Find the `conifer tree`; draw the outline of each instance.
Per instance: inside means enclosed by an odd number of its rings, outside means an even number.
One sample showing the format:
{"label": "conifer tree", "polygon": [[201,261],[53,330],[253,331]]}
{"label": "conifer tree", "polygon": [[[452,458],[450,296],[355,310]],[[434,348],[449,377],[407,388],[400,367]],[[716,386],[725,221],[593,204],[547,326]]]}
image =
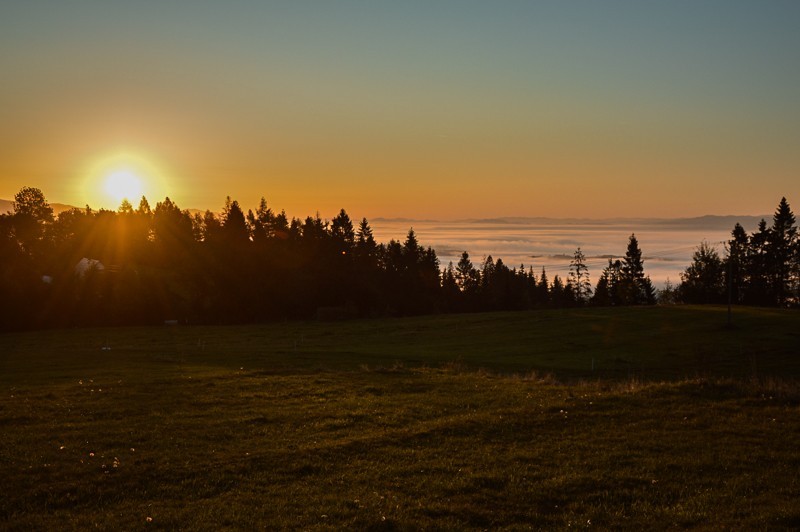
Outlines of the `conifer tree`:
{"label": "conifer tree", "polygon": [[542,272],[537,284],[537,301],[542,305],[547,305],[551,302],[550,293],[549,281],[546,272],[545,267],[543,267]]}
{"label": "conifer tree", "polygon": [[268,207],[266,199],[262,196],[260,200],[259,205],[256,211],[248,210],[247,223],[251,237],[254,242],[263,242],[270,238],[274,237],[274,230],[273,223],[275,218],[271,208]]}
{"label": "conifer tree", "polygon": [[746,289],[747,275],[747,262],[749,250],[749,238],[743,227],[737,222],[731,234],[732,239],[728,241],[728,256],[725,260],[724,271],[726,278],[726,283],[729,283],[734,301],[741,302]]}
{"label": "conifer tree", "polygon": [[339,242],[342,247],[347,251],[351,248],[355,241],[355,234],[352,222],[349,216],[344,209],[341,209],[339,213],[331,222],[331,234],[335,240]]}
{"label": "conifer tree", "polygon": [[559,307],[564,306],[566,297],[565,296],[565,287],[559,275],[556,274],[553,279],[550,292],[550,298],[552,303],[555,307]]}
{"label": "conifer tree", "polygon": [[369,254],[373,253],[376,246],[376,243],[374,239],[373,232],[366,218],[362,218],[356,236],[356,247],[361,250]]}
{"label": "conifer tree", "polygon": [[766,221],[762,219],[759,223],[756,231],[751,236],[748,251],[747,269],[748,273],[748,283],[745,302],[749,304],[764,305],[772,305],[775,299],[771,284],[770,267],[770,262],[768,254],[768,248],[771,237]]}
{"label": "conifer tree", "polygon": [[774,303],[780,306],[784,304],[792,288],[792,275],[794,267],[797,232],[794,216],[785,197],[781,199],[773,218],[773,223],[767,239],[766,248],[768,259],[768,273],[775,300]]}
{"label": "conifer tree", "polygon": [[572,260],[570,264],[569,275],[568,281],[572,288],[572,292],[575,297],[575,301],[580,305],[587,303],[591,296],[592,290],[588,272],[588,268],[585,263],[585,257],[579,246],[575,252]]}
{"label": "conifer tree", "polygon": [[723,301],[725,292],[724,286],[723,263],[716,250],[706,242],[702,242],[694,253],[692,262],[681,275],[682,282],[679,287],[679,292],[683,301],[687,303],[719,303]]}
{"label": "conifer tree", "polygon": [[464,251],[456,267],[456,275],[457,283],[461,291],[464,292],[471,288],[476,278],[476,271],[470,259],[467,251]]}
{"label": "conifer tree", "polygon": [[620,304],[631,305],[655,304],[655,291],[649,278],[645,276],[642,254],[635,235],[631,233],[625,256],[622,260],[618,285],[616,295]]}
{"label": "conifer tree", "polygon": [[142,196],[139,205],[137,209],[137,214],[147,215],[148,217],[152,213],[150,205],[148,201],[145,196]]}
{"label": "conifer tree", "polygon": [[226,199],[226,203],[223,211],[221,223],[223,232],[226,240],[231,244],[238,243],[240,244],[249,241],[250,233],[245,218],[244,214],[237,200],[231,200],[230,195]]}

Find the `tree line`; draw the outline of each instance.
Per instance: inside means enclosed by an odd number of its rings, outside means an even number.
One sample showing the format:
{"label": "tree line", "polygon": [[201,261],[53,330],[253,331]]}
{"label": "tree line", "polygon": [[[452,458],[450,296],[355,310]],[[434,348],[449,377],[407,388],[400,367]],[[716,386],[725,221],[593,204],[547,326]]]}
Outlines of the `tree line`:
{"label": "tree line", "polygon": [[[25,187],[15,195],[14,211],[0,216],[0,326],[4,328],[87,325],[178,323],[239,323],[286,319],[320,319],[562,307],[592,305],[654,305],[658,296],[646,272],[636,236],[631,234],[625,257],[610,261],[593,287],[581,248],[575,251],[566,280],[525,266],[511,267],[489,255],[476,266],[465,251],[456,265],[441,266],[434,249],[420,245],[412,227],[403,241],[376,242],[367,219],[354,223],[343,208],[330,222],[317,216],[289,219],[284,211],[275,212],[262,197],[258,209],[245,213],[237,201],[227,198],[221,213],[190,213],[166,198],[152,208],[144,196],[136,207],[124,200],[118,210],[71,209],[56,216],[40,189]],[[742,294],[757,293],[756,280],[742,264]],[[751,257],[756,249],[749,241],[743,256]]]}
{"label": "tree line", "polygon": [[700,244],[694,254],[691,263],[681,276],[680,286],[666,291],[665,298],[688,303],[722,303],[728,301],[737,304],[768,306],[798,306],[800,302],[800,237],[797,230],[795,217],[785,197],[778,204],[770,227],[763,218],[754,233],[748,234],[738,222],[725,245],[727,254],[722,258],[713,246],[705,242]]}

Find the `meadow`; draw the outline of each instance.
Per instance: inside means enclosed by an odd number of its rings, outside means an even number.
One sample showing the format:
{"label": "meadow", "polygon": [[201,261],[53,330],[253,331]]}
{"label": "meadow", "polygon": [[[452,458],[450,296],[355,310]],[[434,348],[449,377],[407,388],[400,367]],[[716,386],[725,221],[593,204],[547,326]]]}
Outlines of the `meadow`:
{"label": "meadow", "polygon": [[800,313],[772,309],[734,309],[733,327],[727,327],[724,307],[656,307],[579,309],[331,322],[295,322],[223,327],[186,326],[35,331],[0,335],[0,528],[12,530],[53,529],[217,529],[221,528],[384,529],[739,528],[795,528],[800,526],[800,454],[796,449],[800,427]]}

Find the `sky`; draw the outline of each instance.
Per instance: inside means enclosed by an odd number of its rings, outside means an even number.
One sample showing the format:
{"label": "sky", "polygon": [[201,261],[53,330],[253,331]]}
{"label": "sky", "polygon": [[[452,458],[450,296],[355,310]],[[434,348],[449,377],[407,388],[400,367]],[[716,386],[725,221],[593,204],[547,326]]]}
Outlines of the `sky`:
{"label": "sky", "polygon": [[202,1],[38,0],[0,3],[0,198],[9,199],[23,186],[39,187],[50,201],[115,209],[120,200],[106,193],[105,181],[112,175],[134,175],[152,205],[167,195],[184,208],[220,210],[227,195],[253,209],[263,195],[272,207],[299,218],[317,212],[327,219],[344,207],[352,216],[450,219],[507,216],[594,217],[677,217],[710,214],[759,214],[772,212],[782,196],[800,206],[800,2],[792,1],[481,1]]}

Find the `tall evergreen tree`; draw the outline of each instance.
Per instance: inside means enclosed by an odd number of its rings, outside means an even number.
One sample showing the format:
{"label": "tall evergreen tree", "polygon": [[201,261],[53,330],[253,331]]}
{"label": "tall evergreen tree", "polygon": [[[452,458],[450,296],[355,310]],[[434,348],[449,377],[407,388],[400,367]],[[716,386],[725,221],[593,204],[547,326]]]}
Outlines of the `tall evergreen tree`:
{"label": "tall evergreen tree", "polygon": [[376,243],[373,234],[373,232],[366,218],[362,218],[356,234],[356,247],[361,250],[369,254],[373,253],[376,247]]}
{"label": "tall evergreen tree", "polygon": [[644,261],[635,235],[631,233],[625,256],[622,261],[617,295],[620,304],[631,305],[655,304],[655,290],[649,278],[644,275]]}
{"label": "tall evergreen tree", "polygon": [[251,238],[255,242],[260,243],[274,237],[274,229],[273,224],[275,216],[270,207],[268,207],[266,199],[262,196],[258,207],[256,211],[248,210],[247,223]]}
{"label": "tall evergreen tree", "polygon": [[795,218],[785,197],[781,199],[773,218],[773,223],[766,242],[766,249],[768,257],[768,273],[776,304],[783,305],[790,294],[792,289],[792,277],[795,255],[795,248],[797,236],[797,229],[795,225]]}
{"label": "tall evergreen tree", "polygon": [[537,284],[537,296],[536,301],[540,304],[545,306],[550,304],[551,300],[550,296],[550,292],[549,281],[547,276],[545,267],[543,267],[542,271]]}
{"label": "tall evergreen tree", "polygon": [[620,288],[622,276],[622,262],[618,259],[616,260],[608,259],[608,265],[604,269],[598,281],[591,300],[591,304],[595,306],[604,306],[625,304],[620,295]]}
{"label": "tall evergreen tree", "polygon": [[565,286],[559,275],[556,274],[553,279],[550,292],[551,303],[556,307],[566,306],[568,296],[566,292]]}
{"label": "tall evergreen tree", "polygon": [[449,312],[458,312],[461,308],[461,297],[462,295],[457,283],[456,278],[455,268],[451,260],[442,275],[442,296],[445,310]]}
{"label": "tall evergreen tree", "polygon": [[349,216],[344,209],[341,209],[339,213],[331,222],[331,236],[339,243],[342,250],[349,252],[355,241],[355,234],[352,222]]}
{"label": "tall evergreen tree", "polygon": [[474,267],[470,259],[468,252],[464,251],[461,256],[456,268],[456,277],[458,286],[462,292],[466,290],[471,281],[474,276]]}
{"label": "tall evergreen tree", "polygon": [[576,302],[580,305],[586,304],[589,300],[592,294],[591,283],[589,277],[588,268],[585,263],[585,257],[579,246],[575,252],[572,260],[570,264],[569,275],[569,279]]}
{"label": "tall evergreen tree", "polygon": [[419,244],[414,231],[411,227],[407,234],[406,239],[403,244],[403,255],[406,259],[407,266],[414,267],[419,260],[422,250]]}
{"label": "tall evergreen tree", "polygon": [[228,195],[222,215],[222,229],[226,240],[231,244],[241,244],[249,241],[250,232],[245,219],[245,216],[237,200],[232,200]]}
{"label": "tall evergreen tree", "polygon": [[768,248],[771,237],[766,221],[762,219],[759,223],[756,231],[752,234],[748,248],[747,273],[748,281],[745,302],[749,304],[762,305],[774,304],[775,299],[770,277],[770,262],[768,254]]}
{"label": "tall evergreen tree", "polygon": [[728,256],[725,260],[724,268],[726,279],[726,283],[729,283],[734,301],[741,303],[746,289],[747,273],[747,267],[749,240],[747,233],[739,223],[736,223],[734,228],[731,234],[731,238],[728,242]]}

